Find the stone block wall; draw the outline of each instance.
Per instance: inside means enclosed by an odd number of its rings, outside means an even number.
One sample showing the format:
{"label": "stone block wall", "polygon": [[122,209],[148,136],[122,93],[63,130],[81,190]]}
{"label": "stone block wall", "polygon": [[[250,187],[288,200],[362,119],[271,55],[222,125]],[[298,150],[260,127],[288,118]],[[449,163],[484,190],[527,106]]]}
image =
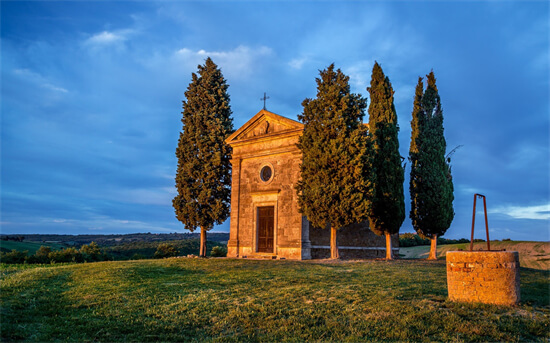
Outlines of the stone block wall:
{"label": "stone block wall", "polygon": [[519,252],[493,251],[474,251],[470,252],[462,251],[452,251],[446,253],[447,267],[447,281],[449,297],[453,301],[476,302],[503,305],[512,305],[517,304],[520,300]]}
{"label": "stone block wall", "polygon": [[[297,197],[294,187],[299,177],[299,168],[300,156],[292,153],[280,153],[260,157],[243,159],[241,163],[239,211],[239,256],[250,256],[256,254],[256,221],[257,217],[256,210],[258,206],[273,206],[275,211],[275,248],[274,255],[290,259],[301,259],[302,215],[298,212]],[[261,168],[268,163],[272,167],[274,175],[270,182],[260,182],[259,177]]]}
{"label": "stone block wall", "polygon": [[[385,245],[385,236],[379,236],[373,233],[369,228],[368,222],[364,222],[357,224],[353,224],[338,230],[337,239],[340,257],[345,259],[362,258],[385,258],[386,254]],[[330,228],[323,229],[311,227],[309,231],[311,244],[311,257],[317,259],[326,258],[330,258]],[[399,249],[399,239],[397,234],[392,236],[392,245],[394,256],[397,256]]]}

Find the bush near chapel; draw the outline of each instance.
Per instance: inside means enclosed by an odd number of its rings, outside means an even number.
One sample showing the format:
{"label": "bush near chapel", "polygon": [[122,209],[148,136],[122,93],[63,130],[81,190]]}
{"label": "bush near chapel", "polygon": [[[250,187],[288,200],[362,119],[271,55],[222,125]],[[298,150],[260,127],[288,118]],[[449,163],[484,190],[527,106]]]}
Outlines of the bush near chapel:
{"label": "bush near chapel", "polygon": [[28,256],[28,257],[26,262],[30,264],[43,264],[50,263],[50,259],[49,255],[53,251],[51,247],[47,246],[41,246],[36,252],[34,255]]}
{"label": "bush near chapel", "polygon": [[92,242],[88,245],[84,245],[80,248],[80,252],[83,256],[83,258],[87,261],[99,261],[103,260],[102,252],[101,251],[99,247],[95,242]]}
{"label": "bush near chapel", "polygon": [[85,261],[81,253],[74,247],[68,248],[56,251],[53,251],[48,255],[51,263],[58,263],[79,262],[83,262]]}
{"label": "bush near chapel", "polygon": [[219,246],[215,246],[214,248],[213,246],[211,253],[211,257],[226,257],[227,255],[227,249],[223,247]]}
{"label": "bush near chapel", "polygon": [[[114,260],[131,260],[161,258],[181,255],[195,254],[199,247],[199,239],[165,240],[166,244],[173,246],[176,252],[176,255],[172,252],[168,253],[162,246],[159,252],[155,255],[161,243],[154,241],[134,241],[122,244],[110,246],[100,246],[94,242],[87,245],[82,245],[78,251],[75,247],[68,248],[56,249],[50,246],[41,246],[34,254],[30,255],[26,249],[15,249],[11,251],[4,251],[0,252],[0,263],[11,264],[39,264],[62,263],[73,263],[92,262]],[[218,254],[225,251],[221,256],[225,256],[226,248],[222,243],[214,241],[208,241],[207,247],[209,251],[214,250]]]}
{"label": "bush near chapel", "polygon": [[178,251],[173,245],[167,243],[163,243],[158,246],[157,250],[154,255],[155,258],[162,258],[173,257],[177,256],[179,252]]}
{"label": "bush near chapel", "polygon": [[[399,235],[399,247],[410,247],[427,245],[431,245],[430,239],[417,234],[411,233],[404,233]],[[437,240],[438,245],[455,244],[468,243],[471,241],[465,238],[457,239],[449,239],[438,237]],[[478,241],[477,239],[473,241]],[[483,239],[479,241],[484,241]]]}
{"label": "bush near chapel", "polygon": [[0,255],[0,261],[1,263],[12,264],[19,264],[24,263],[28,253],[28,251],[18,251],[14,249],[9,252],[1,252]]}
{"label": "bush near chapel", "polygon": [[96,243],[92,242],[88,245],[84,245],[79,249],[72,247],[55,250],[48,246],[41,246],[36,252],[36,253],[29,256],[27,251],[21,251],[13,250],[7,253],[4,252],[0,253],[0,262],[8,264],[21,264],[25,263],[30,264],[66,263],[76,262],[75,263],[103,261],[109,259],[109,256],[100,250],[99,246]]}

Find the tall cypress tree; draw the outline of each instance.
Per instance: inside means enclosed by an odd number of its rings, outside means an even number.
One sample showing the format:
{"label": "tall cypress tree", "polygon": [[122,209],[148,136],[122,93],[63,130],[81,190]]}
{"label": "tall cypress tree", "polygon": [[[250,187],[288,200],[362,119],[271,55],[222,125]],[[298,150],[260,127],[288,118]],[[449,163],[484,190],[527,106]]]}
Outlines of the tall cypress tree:
{"label": "tall cypress tree", "polygon": [[338,258],[337,230],[345,226],[366,220],[370,203],[370,185],[372,169],[370,162],[370,152],[371,148],[367,128],[362,122],[367,101],[359,95],[350,93],[349,77],[343,74],[340,69],[335,70],[334,63],[320,73],[320,78],[316,78],[317,86],[317,98],[303,100],[303,113],[297,117],[304,123],[304,130],[298,145],[302,152],[301,179],[297,185],[299,209],[315,227],[331,229],[331,258]]}
{"label": "tall cypress tree", "polygon": [[201,231],[200,256],[206,257],[206,232],[212,229],[214,224],[220,224],[229,217],[230,201],[231,168],[230,164],[231,148],[225,142],[226,137],[233,132],[233,126],[226,81],[217,65],[208,57],[203,65],[198,65],[198,74],[192,73],[192,80],[185,93],[186,101],[183,101],[183,129],[180,135],[176,154],[178,161],[176,180],[176,186],[178,193],[173,200],[173,205],[177,218],[192,232],[199,227]]}
{"label": "tall cypress tree", "polygon": [[444,137],[443,118],[443,113],[433,70],[427,76],[427,85],[426,90],[423,94],[423,82],[421,77],[417,84],[413,110],[413,118],[411,122],[412,133],[409,157],[411,164],[410,184],[411,206],[410,216],[414,229],[422,236],[430,238],[431,244],[429,259],[437,259],[437,237],[442,236],[450,226],[454,216],[452,203],[454,199],[453,191],[454,191],[449,161],[445,158],[446,142]]}
{"label": "tall cypress tree", "polygon": [[409,151],[409,159],[411,166],[409,187],[411,202],[411,209],[409,216],[412,221],[413,227],[417,230],[418,219],[425,217],[427,213],[420,213],[425,211],[423,190],[421,185],[423,170],[425,165],[424,160],[424,155],[420,153],[423,151],[422,145],[425,134],[426,118],[422,105],[422,100],[424,93],[423,77],[419,77],[415,92],[411,124],[411,139]]}
{"label": "tall cypress tree", "polygon": [[374,149],[373,164],[376,175],[373,185],[374,189],[374,195],[369,216],[371,230],[378,235],[386,235],[386,259],[392,259],[391,235],[398,233],[405,216],[404,197],[404,170],[402,166],[402,159],[399,153],[398,128],[397,116],[394,104],[394,93],[389,78],[385,76],[380,65],[376,61],[372,71],[370,87],[366,88],[370,92],[369,119],[369,126],[372,137]]}

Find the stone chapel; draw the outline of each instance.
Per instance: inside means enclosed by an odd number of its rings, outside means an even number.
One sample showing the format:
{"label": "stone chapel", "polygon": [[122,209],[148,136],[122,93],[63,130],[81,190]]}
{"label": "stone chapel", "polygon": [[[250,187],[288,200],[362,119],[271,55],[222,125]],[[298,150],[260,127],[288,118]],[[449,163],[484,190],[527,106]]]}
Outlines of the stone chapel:
{"label": "stone chapel", "polygon": [[[304,128],[303,124],[263,109],[225,140],[232,148],[232,182],[230,228],[230,238],[228,242],[228,257],[287,259],[300,259],[330,258],[330,230],[312,227],[305,216],[299,212],[295,186],[300,177],[301,151],[297,148],[298,139]],[[368,223],[362,223],[339,229],[338,234],[339,255],[344,258],[385,257],[385,237],[375,235],[368,227]],[[395,255],[398,251],[398,235],[394,235],[392,243]]]}

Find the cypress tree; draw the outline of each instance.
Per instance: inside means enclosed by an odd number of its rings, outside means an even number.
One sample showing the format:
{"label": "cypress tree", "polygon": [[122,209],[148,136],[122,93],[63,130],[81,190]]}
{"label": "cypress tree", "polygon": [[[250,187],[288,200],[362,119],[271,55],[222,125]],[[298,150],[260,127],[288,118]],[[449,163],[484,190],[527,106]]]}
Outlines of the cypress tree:
{"label": "cypress tree", "polygon": [[182,120],[183,126],[176,151],[178,162],[176,180],[176,186],[178,193],[173,200],[173,205],[177,219],[183,223],[186,229],[192,232],[199,228],[201,233],[200,246],[200,257],[206,257],[206,232],[212,229],[215,224],[220,224],[229,217],[231,172],[230,166],[231,148],[223,141],[233,130],[233,126],[226,81],[217,65],[208,57],[203,65],[198,65],[198,75],[192,72],[192,80],[185,93],[186,100],[182,101],[183,105]]}
{"label": "cypress tree", "polygon": [[304,123],[304,130],[298,145],[302,152],[301,179],[296,186],[300,210],[315,227],[331,229],[331,258],[339,258],[337,242],[337,230],[345,226],[366,220],[370,203],[370,185],[372,168],[369,161],[371,148],[366,125],[361,124],[367,101],[359,95],[350,93],[349,78],[331,64],[328,68],[320,72],[320,77],[316,78],[317,86],[317,97],[313,99],[306,98],[302,103],[303,113],[297,117]]}
{"label": "cypress tree", "polygon": [[369,126],[374,148],[373,165],[375,170],[374,193],[369,218],[371,230],[378,235],[386,235],[386,259],[392,259],[391,235],[398,233],[405,216],[404,197],[404,170],[402,166],[402,159],[399,153],[398,128],[397,116],[394,104],[394,93],[389,78],[385,76],[380,65],[375,61],[372,73],[370,87],[366,88],[370,92],[369,119]]}
{"label": "cypress tree", "polygon": [[423,80],[419,78],[414,101],[413,116],[411,123],[412,133],[409,157],[411,164],[410,184],[411,206],[410,216],[414,228],[418,234],[431,240],[429,259],[437,259],[437,237],[442,236],[450,226],[454,216],[452,203],[454,199],[453,191],[454,191],[449,160],[445,158],[446,144],[443,125],[443,113],[433,70],[427,76],[427,85],[426,90],[423,94]]}

